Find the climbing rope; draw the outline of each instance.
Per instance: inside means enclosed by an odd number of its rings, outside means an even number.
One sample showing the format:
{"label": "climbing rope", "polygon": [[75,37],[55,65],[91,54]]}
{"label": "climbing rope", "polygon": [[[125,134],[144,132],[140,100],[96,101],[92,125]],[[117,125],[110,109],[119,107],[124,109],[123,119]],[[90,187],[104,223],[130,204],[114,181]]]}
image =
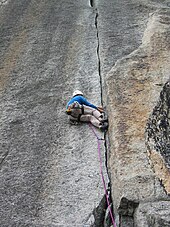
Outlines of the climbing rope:
{"label": "climbing rope", "polygon": [[103,140],[105,139],[103,139],[98,137],[98,136],[94,128],[90,123],[89,126],[91,129],[97,140],[98,146],[98,154],[100,165],[100,172],[102,180],[102,181],[104,188],[106,198],[108,207],[109,209],[110,216],[112,221],[113,226],[116,227],[116,224],[114,219],[113,216],[109,200],[109,196],[106,188],[106,185],[103,172],[102,167],[102,162],[100,145],[100,141]]}

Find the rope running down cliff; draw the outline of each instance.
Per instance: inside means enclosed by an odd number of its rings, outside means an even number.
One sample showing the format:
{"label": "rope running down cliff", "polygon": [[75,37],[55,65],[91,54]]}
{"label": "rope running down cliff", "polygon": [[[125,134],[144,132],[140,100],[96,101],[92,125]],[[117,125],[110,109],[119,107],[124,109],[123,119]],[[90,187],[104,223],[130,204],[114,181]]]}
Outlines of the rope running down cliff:
{"label": "rope running down cliff", "polygon": [[109,200],[108,191],[107,193],[106,185],[103,173],[102,166],[101,150],[100,149],[100,140],[103,140],[99,138],[95,131],[95,130],[91,124],[89,124],[89,126],[91,129],[97,140],[98,146],[98,154],[100,165],[100,172],[101,176],[104,189],[107,202],[109,210],[110,215],[112,222],[113,226],[116,227],[116,224],[114,219],[113,216]]}

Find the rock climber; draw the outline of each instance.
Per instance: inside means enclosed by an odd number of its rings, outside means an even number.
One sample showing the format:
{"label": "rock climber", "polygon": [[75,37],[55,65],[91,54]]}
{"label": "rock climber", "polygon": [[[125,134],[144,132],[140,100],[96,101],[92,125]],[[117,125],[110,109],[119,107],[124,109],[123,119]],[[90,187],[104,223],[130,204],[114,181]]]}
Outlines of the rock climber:
{"label": "rock climber", "polygon": [[94,126],[98,127],[101,131],[103,131],[107,130],[108,126],[108,120],[104,118],[103,112],[104,113],[103,107],[98,107],[94,105],[87,101],[82,92],[78,90],[75,90],[73,93],[71,100],[67,103],[66,110],[66,112],[69,116],[70,121],[73,122],[91,122]]}

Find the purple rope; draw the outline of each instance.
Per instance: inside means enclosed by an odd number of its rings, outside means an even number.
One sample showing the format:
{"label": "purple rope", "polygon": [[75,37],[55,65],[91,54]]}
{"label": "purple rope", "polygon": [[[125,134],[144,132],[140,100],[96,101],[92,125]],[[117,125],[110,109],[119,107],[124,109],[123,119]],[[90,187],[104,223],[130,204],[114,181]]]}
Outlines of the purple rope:
{"label": "purple rope", "polygon": [[100,140],[101,140],[98,136],[95,130],[91,124],[89,124],[89,126],[93,132],[93,133],[97,139],[98,147],[98,154],[100,165],[100,172],[104,188],[106,198],[109,210],[110,215],[112,222],[113,226],[116,227],[116,224],[113,217],[112,211],[110,206],[109,197],[107,192],[106,185],[103,173],[102,166],[101,150],[100,147]]}

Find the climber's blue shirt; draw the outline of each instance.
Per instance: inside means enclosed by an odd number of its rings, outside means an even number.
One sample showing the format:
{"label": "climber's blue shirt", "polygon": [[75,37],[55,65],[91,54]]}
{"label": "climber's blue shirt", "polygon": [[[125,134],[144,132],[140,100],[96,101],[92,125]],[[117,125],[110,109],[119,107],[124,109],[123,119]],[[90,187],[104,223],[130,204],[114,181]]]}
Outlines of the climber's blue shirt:
{"label": "climber's blue shirt", "polygon": [[77,102],[81,105],[85,105],[91,107],[95,109],[97,109],[97,107],[86,100],[86,98],[82,97],[84,96],[78,95],[74,97],[67,103],[66,109],[67,107],[68,109],[68,106],[75,102]]}

